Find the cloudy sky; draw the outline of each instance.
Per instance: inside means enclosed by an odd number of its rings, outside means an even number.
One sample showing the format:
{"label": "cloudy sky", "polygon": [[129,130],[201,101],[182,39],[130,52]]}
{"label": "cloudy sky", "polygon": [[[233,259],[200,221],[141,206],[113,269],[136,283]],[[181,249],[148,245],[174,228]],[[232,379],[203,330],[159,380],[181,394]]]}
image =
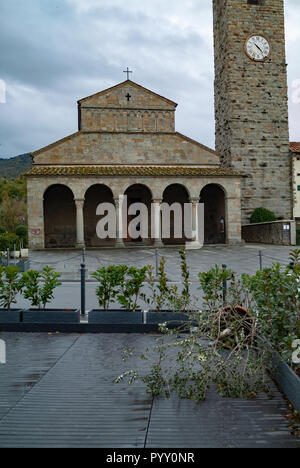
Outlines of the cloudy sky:
{"label": "cloudy sky", "polygon": [[[128,65],[133,72],[132,80],[178,103],[176,123],[177,130],[209,146],[214,148],[213,62],[212,0],[0,0],[0,47],[1,51],[0,84],[0,101],[4,100],[3,82],[6,86],[6,103],[0,103],[0,157],[9,157],[38,149],[77,130],[77,100],[123,81],[126,77],[122,72]],[[300,0],[286,0],[286,21],[290,119],[290,139],[300,141]]]}

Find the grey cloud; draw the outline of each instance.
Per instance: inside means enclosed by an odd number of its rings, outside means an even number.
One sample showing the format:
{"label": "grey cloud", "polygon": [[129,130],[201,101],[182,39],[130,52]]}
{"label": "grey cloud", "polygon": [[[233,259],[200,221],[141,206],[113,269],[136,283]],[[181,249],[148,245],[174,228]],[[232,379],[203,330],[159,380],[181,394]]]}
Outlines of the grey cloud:
{"label": "grey cloud", "polygon": [[[0,79],[6,79],[8,94],[7,104],[0,104],[0,156],[11,156],[36,149],[77,130],[76,100],[111,86],[125,79],[122,71],[129,65],[134,71],[133,80],[148,88],[179,103],[176,121],[177,130],[209,146],[214,147],[213,62],[212,21],[211,0],[163,0],[142,1],[137,0],[60,0],[1,0],[0,33],[1,63]],[[300,76],[300,65],[297,57],[300,44],[300,38],[290,48],[288,43],[289,83]],[[292,120],[291,131],[294,136],[299,126],[299,107],[290,106],[290,115]],[[288,18],[300,12],[299,0],[286,0]]]}

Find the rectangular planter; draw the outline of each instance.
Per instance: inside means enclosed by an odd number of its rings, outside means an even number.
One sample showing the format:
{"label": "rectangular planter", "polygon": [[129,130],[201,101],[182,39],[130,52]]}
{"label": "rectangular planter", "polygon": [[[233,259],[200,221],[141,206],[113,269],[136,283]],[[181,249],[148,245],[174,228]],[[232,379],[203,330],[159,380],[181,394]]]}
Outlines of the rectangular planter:
{"label": "rectangular planter", "polygon": [[279,354],[275,352],[273,356],[272,362],[275,369],[274,373],[274,377],[279,386],[295,409],[300,413],[300,379],[288,364],[282,360]]}
{"label": "rectangular planter", "polygon": [[176,322],[179,324],[182,322],[186,322],[190,319],[188,315],[181,312],[176,312],[163,310],[161,311],[150,311],[144,314],[145,318],[147,324],[157,324],[166,322],[168,323],[172,323]]}
{"label": "rectangular planter", "polygon": [[61,309],[48,309],[42,310],[34,309],[31,309],[23,311],[23,323],[38,323],[61,324],[76,323],[80,323],[80,311],[75,309],[65,310]]}
{"label": "rectangular planter", "polygon": [[[20,272],[25,272],[29,270],[30,268],[30,262],[29,260],[23,261],[17,261],[15,264],[14,262],[10,260],[9,262],[9,266],[14,266],[18,268],[19,268]],[[7,260],[2,258],[1,260],[0,258],[0,264],[5,267],[7,266]]]}
{"label": "rectangular planter", "polygon": [[143,324],[143,315],[141,310],[134,312],[126,310],[119,309],[106,311],[99,309],[94,309],[89,312],[88,317],[88,323],[97,324]]}
{"label": "rectangular planter", "polygon": [[22,310],[20,309],[12,309],[9,311],[8,311],[5,309],[0,309],[0,322],[1,324],[12,323],[18,323],[22,321]]}
{"label": "rectangular planter", "polygon": [[30,261],[28,260],[24,261],[21,261],[17,262],[16,267],[18,267],[20,270],[20,272],[25,272],[29,270],[30,268]]}

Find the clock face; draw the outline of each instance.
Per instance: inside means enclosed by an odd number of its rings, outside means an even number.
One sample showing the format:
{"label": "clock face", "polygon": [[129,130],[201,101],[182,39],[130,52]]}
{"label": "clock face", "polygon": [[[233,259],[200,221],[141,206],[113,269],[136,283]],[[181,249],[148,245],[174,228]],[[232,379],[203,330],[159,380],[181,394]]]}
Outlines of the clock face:
{"label": "clock face", "polygon": [[258,61],[262,61],[266,59],[269,55],[271,50],[270,45],[267,39],[264,37],[260,35],[251,35],[247,40],[245,46],[245,50],[247,55],[253,60]]}

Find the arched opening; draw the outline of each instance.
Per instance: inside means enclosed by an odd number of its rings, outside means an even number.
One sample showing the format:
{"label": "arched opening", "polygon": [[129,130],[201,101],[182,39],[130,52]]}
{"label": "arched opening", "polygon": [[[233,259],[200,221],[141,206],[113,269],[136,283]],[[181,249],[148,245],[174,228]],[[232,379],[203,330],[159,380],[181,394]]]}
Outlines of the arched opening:
{"label": "arched opening", "polygon": [[[162,215],[162,240],[165,245],[180,245],[185,244],[188,240],[185,235],[184,224],[184,204],[190,203],[188,191],[183,185],[179,184],[172,184],[165,189],[163,196],[163,203],[170,206],[176,203],[180,205],[180,209],[177,215],[173,210],[168,213],[163,211]],[[170,221],[170,231],[168,237],[164,232],[164,224],[168,223]],[[179,238],[179,233],[181,234]]]}
{"label": "arched opening", "polygon": [[226,230],[225,207],[225,194],[222,188],[216,184],[209,184],[202,189],[199,202],[204,204],[204,242],[207,244],[222,244],[226,243]]}
{"label": "arched opening", "polygon": [[[127,228],[125,225],[124,238],[124,242],[129,244],[136,243],[142,243],[147,245],[152,244],[151,233],[151,214],[152,194],[149,188],[142,184],[134,184],[125,191],[125,196],[127,196],[128,211],[127,218]],[[131,205],[138,203],[145,205],[144,213],[138,210],[135,214],[130,214],[130,207],[135,208]],[[130,227],[134,225],[137,232],[134,237],[130,231]]]}
{"label": "arched opening", "polygon": [[76,210],[73,193],[69,187],[59,184],[49,186],[44,195],[44,218],[45,240],[45,248],[74,248],[76,243]]}
{"label": "arched opening", "polygon": [[85,195],[85,201],[83,210],[84,214],[84,227],[85,243],[86,247],[90,247],[113,246],[116,239],[107,237],[106,239],[99,238],[96,231],[97,225],[101,219],[107,215],[107,211],[102,215],[97,215],[97,210],[98,206],[102,203],[109,203],[114,205],[113,193],[110,188],[105,185],[101,184],[95,184],[88,189]]}

